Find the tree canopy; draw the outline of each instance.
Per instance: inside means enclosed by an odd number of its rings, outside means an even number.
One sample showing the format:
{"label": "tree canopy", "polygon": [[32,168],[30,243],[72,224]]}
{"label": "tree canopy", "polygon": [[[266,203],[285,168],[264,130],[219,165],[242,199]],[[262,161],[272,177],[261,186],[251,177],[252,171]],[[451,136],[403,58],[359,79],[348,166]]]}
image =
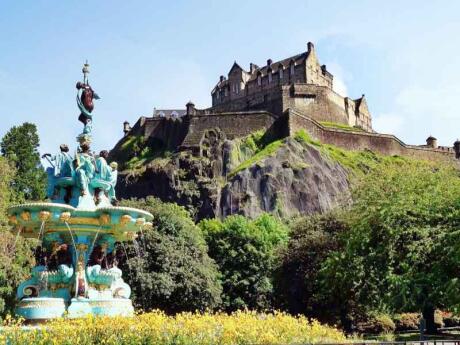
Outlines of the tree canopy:
{"label": "tree canopy", "polygon": [[288,240],[288,229],[282,222],[267,214],[264,214],[255,220],[251,220],[239,215],[227,217],[224,221],[216,219],[201,221],[199,225],[203,231],[209,247],[209,254],[216,262],[220,270],[223,289],[223,308],[229,311],[245,308],[259,310],[269,309],[273,307],[274,298],[273,287],[273,273],[277,263],[277,252]]}
{"label": "tree canopy", "polygon": [[221,288],[218,278],[217,268],[213,260],[207,255],[207,247],[200,230],[194,223],[189,213],[182,207],[175,204],[161,202],[157,199],[149,197],[145,200],[131,200],[123,201],[122,205],[139,208],[151,212],[154,217],[152,230],[145,230],[136,243],[131,245],[128,251],[130,257],[124,270],[124,274],[128,274],[128,281],[133,291],[135,304],[145,310],[160,309],[169,313],[210,309],[217,307],[220,303]]}
{"label": "tree canopy", "polygon": [[460,183],[459,172],[455,167],[418,162],[402,162],[398,164],[387,165],[368,173],[353,190],[354,205],[346,214],[346,220],[350,229],[341,237],[341,249],[332,253],[323,264],[322,273],[322,287],[341,300],[344,305],[356,304],[367,312],[374,311],[400,312],[405,311],[423,311],[429,328],[436,307],[452,307],[452,302],[445,294],[447,284],[458,277],[449,276],[448,261],[453,259],[443,255],[448,249],[459,245],[446,239],[456,235],[460,219]]}
{"label": "tree canopy", "polygon": [[6,222],[6,209],[10,200],[15,199],[10,187],[15,171],[13,167],[7,162],[5,158],[0,157],[0,316],[13,312],[14,307],[17,302],[15,298],[17,286],[30,274],[30,270],[34,262],[31,247],[31,241],[16,236],[11,233]]}
{"label": "tree canopy", "polygon": [[16,169],[16,173],[14,177],[11,181],[11,187],[13,188],[18,199],[35,200],[40,200],[45,198],[46,176],[40,163],[40,156],[38,151],[39,143],[39,137],[37,131],[36,125],[27,122],[19,126],[15,126],[10,129],[1,140],[0,145],[1,152]]}

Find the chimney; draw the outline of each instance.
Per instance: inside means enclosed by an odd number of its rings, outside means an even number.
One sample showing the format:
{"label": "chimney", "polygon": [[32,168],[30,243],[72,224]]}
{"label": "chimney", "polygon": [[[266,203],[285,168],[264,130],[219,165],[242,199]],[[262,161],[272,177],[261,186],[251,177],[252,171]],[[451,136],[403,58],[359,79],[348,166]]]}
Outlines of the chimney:
{"label": "chimney", "polygon": [[123,130],[125,137],[128,134],[131,129],[131,127],[128,121],[125,121],[123,124]]}
{"label": "chimney", "polygon": [[307,52],[309,53],[314,50],[314,44],[312,42],[308,42],[307,45]]}
{"label": "chimney", "polygon": [[196,111],[194,103],[191,101],[189,101],[186,105],[186,115],[188,116],[195,115],[196,113]]}
{"label": "chimney", "polygon": [[222,74],[220,77],[220,82],[222,82],[226,79],[225,78]]}
{"label": "chimney", "polygon": [[252,63],[250,63],[250,73],[253,74],[258,67],[256,67],[258,66]]}
{"label": "chimney", "polygon": [[267,66],[270,67],[272,63],[272,59],[268,59],[267,62]]}

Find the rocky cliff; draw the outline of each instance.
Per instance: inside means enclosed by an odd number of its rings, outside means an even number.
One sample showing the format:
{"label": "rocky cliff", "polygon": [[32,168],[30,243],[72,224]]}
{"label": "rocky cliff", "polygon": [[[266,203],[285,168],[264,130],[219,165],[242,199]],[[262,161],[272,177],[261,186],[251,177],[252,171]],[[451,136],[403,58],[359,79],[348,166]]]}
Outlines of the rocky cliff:
{"label": "rocky cliff", "polygon": [[[198,154],[187,151],[172,153],[150,150],[149,143],[138,143],[135,138],[127,139],[124,152],[111,152],[112,159],[120,161],[123,170],[120,174],[117,189],[118,198],[155,196],[164,201],[171,201],[185,206],[199,219],[211,217],[222,217],[232,214],[241,214],[252,218],[263,212],[275,213],[285,217],[326,211],[341,203],[348,203],[350,199],[348,170],[342,166],[318,145],[301,136],[292,137],[267,143],[263,140],[262,135],[256,133],[245,138],[236,140],[227,140],[219,130],[209,131]],[[136,144],[130,146],[129,142]]]}

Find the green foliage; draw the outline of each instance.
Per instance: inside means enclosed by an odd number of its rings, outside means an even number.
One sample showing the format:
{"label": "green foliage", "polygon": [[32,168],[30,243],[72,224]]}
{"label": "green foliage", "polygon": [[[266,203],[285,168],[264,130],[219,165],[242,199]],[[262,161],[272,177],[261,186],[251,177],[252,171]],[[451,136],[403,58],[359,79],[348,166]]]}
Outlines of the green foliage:
{"label": "green foliage", "polygon": [[15,169],[8,162],[4,157],[0,157],[0,225],[6,225],[6,210],[10,203],[15,200],[15,195],[12,193],[11,186],[13,178],[15,175]]}
{"label": "green foliage", "polygon": [[21,237],[17,237],[11,234],[6,223],[6,209],[11,199],[14,198],[10,187],[15,173],[14,168],[9,165],[4,157],[0,157],[0,317],[12,312],[17,301],[15,299],[16,289],[20,282],[26,279],[33,264],[33,256],[31,250],[30,242]]}
{"label": "green foliage", "polygon": [[312,145],[318,148],[325,157],[328,157],[332,160],[338,163],[349,171],[355,177],[361,177],[374,169],[380,169],[381,165],[394,164],[403,164],[407,162],[417,162],[408,158],[397,156],[386,156],[378,154],[368,150],[362,151],[351,151],[343,149],[333,145],[323,144],[316,140],[312,139],[306,131],[300,130],[294,135],[294,139],[305,145]]}
{"label": "green foliage", "polygon": [[352,126],[354,127],[344,124],[339,123],[324,121],[320,121],[319,123],[325,127],[334,128],[343,130],[348,131],[363,132],[363,129],[359,127],[355,126]]}
{"label": "green foliage", "polygon": [[19,199],[34,200],[41,200],[45,198],[45,194],[46,176],[40,163],[40,158],[38,150],[39,144],[39,138],[35,124],[25,122],[22,126],[13,127],[8,131],[2,139],[0,145],[2,155],[6,157],[16,168],[16,174],[12,182],[11,186]]}
{"label": "green foliage", "polygon": [[272,155],[280,148],[283,143],[282,139],[272,142],[261,149],[256,150],[253,155],[248,158],[239,164],[229,175],[230,178],[235,175],[239,172],[250,167],[260,161]]}
{"label": "green foliage", "polygon": [[458,170],[453,167],[413,161],[400,161],[396,162],[386,162],[363,177],[353,190],[354,204],[347,214],[347,221],[350,228],[341,238],[342,249],[331,254],[324,263],[321,273],[322,287],[329,289],[331,295],[336,299],[347,303],[348,313],[353,305],[365,311],[397,312],[430,310],[434,311],[433,306],[452,306],[453,302],[446,298],[446,285],[453,277],[449,260],[456,259],[445,255],[447,248],[453,249],[452,234],[457,233],[460,223],[460,180]]}
{"label": "green foliage", "polygon": [[396,328],[395,324],[391,318],[388,314],[378,313],[369,315],[367,320],[363,322],[358,323],[357,328],[358,333],[370,334],[368,333],[375,334],[386,334],[393,333]]}
{"label": "green foliage", "polygon": [[288,246],[281,253],[281,264],[277,271],[276,278],[276,294],[281,308],[293,314],[304,314],[310,317],[318,318],[333,323],[338,321],[335,316],[339,307],[328,301],[323,295],[327,295],[328,290],[323,291],[318,282],[318,275],[323,262],[331,252],[339,249],[339,236],[347,231],[347,227],[337,214],[333,213],[303,217],[294,220],[289,226],[291,230]]}
{"label": "green foliage", "polygon": [[254,220],[250,220],[242,216],[231,216],[222,221],[216,219],[210,220],[203,220],[199,225],[202,229],[209,246],[209,254],[218,264],[222,276],[223,296],[223,307],[228,311],[246,308],[258,310],[265,310],[273,306],[273,274],[277,261],[277,250],[285,244],[288,238],[288,228],[278,220],[266,213]]}
{"label": "green foliage", "polygon": [[[138,249],[134,244],[128,249],[130,258],[123,273],[128,273],[128,280],[134,294],[134,301],[136,305],[144,310],[160,309],[170,313],[199,310],[212,309],[220,304],[221,287],[218,280],[218,272],[215,264],[207,254],[207,247],[200,230],[193,222],[188,212],[182,207],[175,204],[163,203],[152,197],[145,200],[131,200],[123,201],[122,205],[146,210],[152,213],[154,217],[154,230],[143,231],[143,235],[138,243]],[[138,251],[142,255],[137,255]]]}
{"label": "green foliage", "polygon": [[397,314],[393,317],[397,332],[398,331],[415,331],[419,330],[421,315],[420,313],[404,313],[400,314]]}

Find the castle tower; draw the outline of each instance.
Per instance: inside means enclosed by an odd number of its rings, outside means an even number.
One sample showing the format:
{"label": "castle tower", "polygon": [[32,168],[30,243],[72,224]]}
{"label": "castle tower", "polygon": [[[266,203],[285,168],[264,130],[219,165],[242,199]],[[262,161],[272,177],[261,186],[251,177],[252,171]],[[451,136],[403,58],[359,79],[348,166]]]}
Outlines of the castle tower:
{"label": "castle tower", "polygon": [[438,148],[437,139],[434,137],[430,135],[426,140],[426,145],[431,148],[435,148],[434,149]]}

